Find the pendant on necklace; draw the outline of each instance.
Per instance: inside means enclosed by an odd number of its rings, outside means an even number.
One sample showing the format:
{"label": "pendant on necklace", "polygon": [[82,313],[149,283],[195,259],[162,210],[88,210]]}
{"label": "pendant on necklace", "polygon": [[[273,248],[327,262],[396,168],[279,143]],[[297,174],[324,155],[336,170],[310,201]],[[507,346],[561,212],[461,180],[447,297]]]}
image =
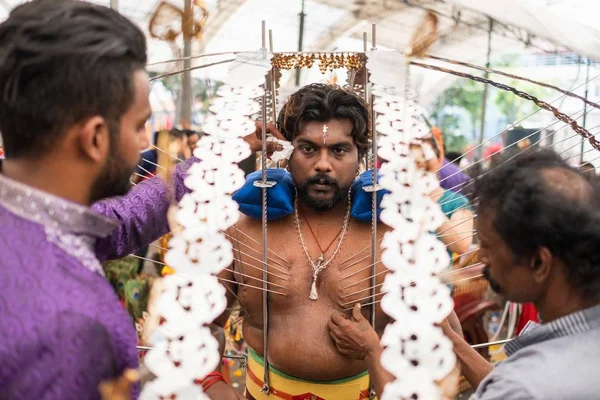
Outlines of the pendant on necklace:
{"label": "pendant on necklace", "polygon": [[318,275],[320,271],[320,269],[324,261],[324,255],[322,254],[317,258],[317,263],[314,269],[313,274],[313,279],[310,292],[309,299],[314,301],[318,299],[318,295],[316,285]]}

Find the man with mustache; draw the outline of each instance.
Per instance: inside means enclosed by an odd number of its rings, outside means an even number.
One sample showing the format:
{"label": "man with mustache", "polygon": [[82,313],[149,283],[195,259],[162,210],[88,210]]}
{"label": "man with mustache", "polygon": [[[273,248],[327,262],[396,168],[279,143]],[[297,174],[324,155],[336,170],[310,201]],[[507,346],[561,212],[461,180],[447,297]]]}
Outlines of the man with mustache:
{"label": "man with mustache", "polygon": [[[353,93],[334,86],[316,84],[304,87],[292,95],[280,114],[278,124],[281,132],[294,148],[288,166],[291,177],[281,169],[277,171],[292,180],[288,199],[294,210],[289,215],[268,221],[269,266],[268,285],[269,292],[268,361],[270,365],[270,395],[260,391],[263,385],[264,345],[263,304],[260,238],[262,234],[261,220],[244,215],[229,233],[233,243],[235,264],[219,276],[233,283],[227,285],[229,302],[233,303],[237,298],[246,312],[243,327],[244,337],[250,349],[246,385],[248,399],[308,398],[331,399],[364,399],[369,397],[369,381],[364,361],[350,360],[336,350],[326,325],[333,311],[343,310],[369,294],[371,223],[358,221],[350,217],[350,188],[358,176],[360,163],[367,151],[370,133],[368,109],[363,100]],[[230,390],[223,381],[211,386],[207,393],[215,398],[226,398],[224,393]],[[382,331],[388,319],[378,306],[376,310],[377,331]],[[343,262],[362,249],[366,250],[350,262]],[[383,281],[384,274],[378,274],[377,284]],[[223,315],[218,322],[224,324],[228,315]],[[379,232],[380,239],[386,230],[381,226]],[[386,271],[379,263],[376,270]]]}
{"label": "man with mustache", "polygon": [[[246,399],[369,399],[369,377],[365,360],[349,358],[338,350],[327,325],[333,313],[344,313],[357,302],[368,303],[372,285],[370,193],[365,192],[357,180],[360,165],[368,149],[370,120],[367,105],[358,95],[336,86],[314,84],[303,87],[291,96],[279,114],[278,123],[280,131],[294,147],[288,165],[289,173],[279,169],[268,171],[279,183],[269,191],[267,232],[269,252],[268,271],[268,333],[263,323],[263,277],[261,258],[261,237],[263,229],[260,216],[249,212],[243,196],[234,195],[234,199],[240,203],[241,219],[228,233],[234,248],[234,264],[219,275],[225,280],[230,307],[237,299],[246,313],[243,323],[243,333],[249,348],[249,358],[246,381]],[[207,393],[214,398],[235,398],[225,383],[212,381]],[[375,265],[375,300],[381,300],[380,289],[387,270],[377,261]],[[368,218],[360,218],[355,212],[356,198],[360,195],[368,197]],[[389,320],[377,303],[375,309],[375,331],[381,333]],[[269,364],[268,375],[270,391],[268,395],[261,390],[265,383],[265,353]],[[259,176],[256,172],[238,193],[253,190],[252,180]],[[388,228],[379,222],[377,235],[380,240]],[[362,311],[366,318],[370,317],[371,307],[365,306]],[[227,320],[227,312],[215,322],[222,324]],[[265,333],[268,341],[266,350],[264,344]]]}
{"label": "man with mustache", "polygon": [[[478,400],[523,399],[557,400],[568,399],[596,399],[600,390],[600,382],[597,378],[597,365],[600,354],[600,254],[596,249],[600,239],[600,184],[565,163],[556,153],[549,150],[539,150],[534,153],[523,155],[480,178],[475,189],[475,196],[479,199],[476,226],[481,248],[479,256],[491,288],[513,302],[535,304],[542,325],[532,325],[504,347],[508,359],[494,368],[444,322],[443,328],[454,344],[463,374],[476,391],[472,398]],[[340,340],[354,353],[366,353],[370,370],[381,389],[391,378],[379,364],[380,345],[373,331],[365,328],[369,324],[359,315],[354,313],[354,321],[341,321]]]}

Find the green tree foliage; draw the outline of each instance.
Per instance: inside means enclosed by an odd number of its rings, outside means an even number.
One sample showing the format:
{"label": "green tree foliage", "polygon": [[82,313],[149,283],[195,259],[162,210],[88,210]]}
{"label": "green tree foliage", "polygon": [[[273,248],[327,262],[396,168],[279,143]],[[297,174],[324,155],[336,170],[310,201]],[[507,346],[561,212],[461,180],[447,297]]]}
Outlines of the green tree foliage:
{"label": "green tree foliage", "polygon": [[[462,152],[468,143],[468,139],[465,135],[465,131],[469,129],[472,140],[476,139],[477,133],[480,125],[483,88],[482,84],[466,79],[460,79],[442,93],[435,102],[431,116],[434,124],[440,128],[444,136],[445,144],[447,151],[455,151]],[[468,118],[468,124],[463,123],[464,116]],[[469,128],[464,126],[470,124]]]}
{"label": "green tree foliage", "polygon": [[[494,102],[498,110],[504,119],[503,123],[512,124],[526,117],[538,109],[537,105],[530,101],[522,98],[510,92],[502,90],[496,90]],[[530,84],[524,84],[521,82],[514,80],[510,80],[507,84],[540,99],[542,99],[550,94],[548,89]]]}

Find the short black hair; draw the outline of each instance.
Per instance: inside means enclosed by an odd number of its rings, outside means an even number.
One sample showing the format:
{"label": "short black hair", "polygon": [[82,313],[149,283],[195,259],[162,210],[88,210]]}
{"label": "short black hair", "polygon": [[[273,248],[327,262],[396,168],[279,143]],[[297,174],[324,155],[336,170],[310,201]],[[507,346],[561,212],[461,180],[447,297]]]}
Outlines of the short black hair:
{"label": "short black hair", "polygon": [[463,153],[457,152],[446,152],[446,159],[451,162],[458,163],[463,157]]}
{"label": "short black hair", "polygon": [[325,122],[332,119],[348,119],[352,124],[352,131],[351,135],[358,149],[359,157],[364,157],[369,147],[370,127],[368,106],[363,99],[354,93],[335,85],[319,84],[311,84],[304,87],[292,94],[280,112],[278,118],[278,128],[288,141],[292,141],[299,132],[303,124],[310,121]]}
{"label": "short black hair", "polygon": [[194,130],[188,129],[184,129],[183,132],[188,138],[195,135],[201,136],[199,132]]}
{"label": "short black hair", "polygon": [[185,135],[185,133],[183,131],[176,128],[172,128],[169,132],[169,137],[172,139],[182,139]]}
{"label": "short black hair", "polygon": [[0,130],[4,138],[7,158],[34,156],[53,147],[61,137],[65,130],[91,116],[100,115],[106,119],[114,136],[118,130],[118,121],[135,100],[134,72],[143,69],[146,63],[146,42],[143,32],[126,18],[117,12],[105,7],[78,0],[33,0],[15,8],[0,26]]}
{"label": "short black hair", "polygon": [[547,247],[554,256],[564,261],[568,281],[586,297],[592,299],[600,299],[600,252],[596,249],[600,239],[600,186],[595,180],[591,180],[576,169],[571,167],[556,153],[547,149],[535,149],[535,152],[525,152],[476,180],[475,195],[479,200],[478,214],[492,210],[494,217],[493,226],[516,258],[531,257],[539,247]]}

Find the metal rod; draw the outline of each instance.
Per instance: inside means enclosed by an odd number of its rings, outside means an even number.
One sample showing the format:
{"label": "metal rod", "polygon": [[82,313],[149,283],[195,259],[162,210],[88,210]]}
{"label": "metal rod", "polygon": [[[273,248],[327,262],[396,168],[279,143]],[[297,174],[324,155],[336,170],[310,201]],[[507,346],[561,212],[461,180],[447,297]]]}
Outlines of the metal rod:
{"label": "metal rod", "polygon": [[[301,5],[301,10],[299,24],[299,31],[298,50],[300,53],[303,49],[304,26],[305,20],[305,0],[302,0]],[[300,80],[301,68],[297,68],[296,71],[295,81],[295,85],[298,86],[300,85]]]}
{"label": "metal rod", "polygon": [[[247,360],[247,356],[241,355],[242,356],[230,355],[222,355],[222,358],[231,359],[240,359]],[[136,346],[136,349],[139,350],[154,350],[155,348],[156,347],[146,346]]]}
{"label": "metal rod", "polygon": [[502,340],[491,342],[473,345],[471,345],[471,348],[475,349],[479,348],[488,347],[501,344],[504,344],[513,340],[514,339],[505,339],[503,340]]}
{"label": "metal rod", "polygon": [[150,176],[155,177],[156,175],[151,172],[140,165],[138,163],[137,167],[139,168],[143,171],[149,174]]}
{"label": "metal rod", "polygon": [[150,146],[158,151],[159,151],[181,162],[185,161],[181,159],[158,147],[152,144]]}
{"label": "metal rod", "polygon": [[[243,235],[247,238],[252,241],[256,244],[260,245],[261,243],[256,240],[249,235],[237,228],[238,227],[232,226],[235,230]],[[285,263],[289,264],[290,265],[285,267],[289,268],[291,265],[290,261],[283,258],[272,250],[269,250],[269,252],[278,258]],[[255,251],[257,250],[252,249]],[[246,246],[250,247],[247,245],[246,245]]]}
{"label": "metal rod", "polygon": [[[455,191],[459,193],[466,188],[474,184],[477,179],[471,179],[463,186],[463,183],[454,186],[448,189],[453,191],[461,185],[463,187]],[[493,170],[505,164],[518,156],[521,153],[518,153],[513,156],[506,160],[505,160],[500,164],[485,172],[481,175],[476,178],[480,178],[485,175],[489,173]],[[541,128],[521,140],[528,138],[539,132],[543,130],[551,127],[562,122],[563,121],[558,120],[544,128]],[[557,132],[570,126],[568,123],[564,123],[564,125],[553,132],[549,135],[555,135]],[[549,137],[545,137],[535,142],[529,146],[531,148]],[[472,166],[484,160],[482,158],[471,165]],[[512,146],[517,144],[519,142],[516,142],[511,145],[504,148],[504,150]],[[573,117],[580,112],[575,113],[570,115],[571,118],[575,118]],[[580,134],[576,133],[570,137],[574,137]],[[447,178],[443,178],[440,182],[445,179]],[[557,144],[556,142],[553,146]]]}
{"label": "metal rod", "polygon": [[[362,68],[363,94],[365,102],[369,104],[368,70],[365,62]],[[366,55],[368,51],[368,41],[367,32],[363,32],[363,50]],[[369,162],[368,157],[368,153],[365,157],[365,167],[368,169]]]}
{"label": "metal rod", "polygon": [[[376,288],[377,280],[377,249],[378,245],[377,236],[377,225],[378,221],[377,216],[377,160],[378,156],[376,122],[376,116],[374,108],[374,96],[371,92],[370,96],[371,118],[372,146],[371,152],[372,154],[371,166],[372,172],[372,185],[373,189],[372,196],[372,225],[371,248],[371,261],[372,263],[370,284],[371,288],[370,293],[371,301],[374,302],[377,292]],[[376,305],[372,304],[370,308],[370,323],[374,329],[376,325]],[[376,24],[372,24],[372,50],[376,50]],[[372,384],[370,389],[373,389]]]}
{"label": "metal rod", "polygon": [[[482,95],[482,103],[480,127],[479,138],[478,143],[480,144],[484,142],[484,136],[486,113],[488,93],[488,89],[489,85],[485,83],[484,89]],[[490,18],[489,21],[487,56],[486,64],[486,68],[490,68],[490,60],[492,48],[491,48],[493,28],[493,19]],[[478,158],[481,159],[483,153],[481,145],[478,149]],[[485,71],[484,74],[484,78],[487,79],[489,78],[489,72]]]}
{"label": "metal rod", "polygon": [[240,283],[234,280],[231,280],[223,278],[217,276],[217,280],[223,281],[237,285],[245,287],[247,287],[263,291],[263,295],[266,292],[281,295],[285,297],[287,297],[288,296],[284,293],[277,291],[269,289],[265,289],[265,288],[248,284],[242,283]]}
{"label": "metal rod", "polygon": [[[374,277],[372,276],[365,278],[355,282],[347,286],[342,288],[342,290],[345,290],[351,287],[361,283],[365,281],[370,280]],[[386,270],[388,269],[381,271],[374,275],[377,276],[386,273],[390,272],[390,270]]]}
{"label": "metal rod", "polygon": [[[378,244],[377,237],[377,183],[377,167],[378,157],[376,119],[376,114],[374,108],[374,95],[369,93],[368,98],[370,99],[371,117],[372,147],[372,167],[372,216],[371,258],[372,263],[370,284],[371,288],[370,293],[371,302],[370,311],[370,321],[371,325],[375,330],[376,318],[376,308],[375,299],[377,291],[376,289],[377,281],[377,248]],[[372,50],[376,50],[377,45],[376,24],[372,23]],[[370,378],[369,385],[370,388],[369,395],[370,400],[375,398],[374,381]],[[364,70],[365,74],[365,96],[367,96],[367,87],[368,73],[365,62]],[[363,47],[366,52],[366,33],[363,33]]]}
{"label": "metal rod", "polygon": [[[261,154],[262,190],[262,257],[263,279],[263,288],[267,289],[268,273],[268,256],[267,213],[267,167],[266,163],[267,157],[267,138],[266,134],[267,130],[267,95],[266,97],[267,84],[265,80],[261,108],[261,114],[263,126],[261,134],[262,148]],[[264,371],[263,386],[261,390],[268,396],[270,392],[270,388],[268,352],[268,328],[269,324],[268,315],[268,305],[269,299],[268,292],[264,291],[262,300],[263,304],[263,343]],[[266,30],[266,23],[262,20],[262,48],[264,56],[266,57],[266,43],[267,39]]]}
{"label": "metal rod", "polygon": [[180,115],[180,123],[184,129],[189,129],[191,126],[191,118],[193,98],[192,87],[191,66],[191,55],[192,39],[190,33],[193,23],[192,4],[192,0],[184,0],[184,12],[182,17],[183,45],[183,55],[184,59],[183,64],[182,89],[181,93],[182,97]]}
{"label": "metal rod", "polygon": [[232,62],[236,60],[235,58],[225,60],[201,65],[192,67],[185,69],[171,72],[163,74],[150,78],[150,81],[154,81],[162,78],[180,74],[185,72],[190,71],[201,69],[217,65],[224,64]]}
{"label": "metal rod", "polygon": [[[359,302],[363,300],[372,299],[372,298],[370,295],[359,299],[347,302],[341,305],[344,307],[353,303],[355,303]],[[376,295],[381,296],[382,296],[386,294],[388,292],[381,292]],[[372,288],[367,288],[362,291],[367,290]],[[371,304],[371,306],[374,306],[374,304]],[[377,285],[379,286],[383,285],[381,284],[382,285]],[[374,297],[373,300],[374,302]]]}
{"label": "metal rod", "polygon": [[[348,265],[343,268],[340,268],[339,271],[341,272],[347,269],[352,267],[352,266],[356,265],[361,262],[372,256],[368,254],[360,259]],[[368,248],[367,249],[368,251]]]}
{"label": "metal rod", "polygon": [[[537,108],[537,109],[521,119],[511,124],[499,133],[481,143],[477,145],[472,149],[465,153],[473,152],[481,147],[486,144],[499,137],[503,134],[507,132],[508,130],[513,129],[518,126],[524,121],[543,110],[541,108]],[[551,105],[566,97],[568,95],[564,94],[555,99],[549,103]],[[560,121],[557,121],[546,127],[534,132],[534,134],[540,131],[548,128],[554,125]],[[576,90],[584,86],[586,82],[585,82],[580,85],[571,90]],[[466,168],[460,170],[449,176],[453,176],[461,172],[464,172]],[[593,76],[589,81],[594,80],[600,77],[600,74]],[[479,163],[481,160],[470,165],[470,167]],[[444,167],[440,167],[436,172],[437,173]],[[441,182],[449,178],[448,176],[440,181]],[[496,154],[501,151],[499,151],[492,154],[492,155]],[[580,111],[570,116],[572,117]],[[450,161],[456,161],[455,159]]]}
{"label": "metal rod", "polygon": [[[360,289],[360,290],[350,293],[351,294],[342,295],[341,298],[344,299],[365,291],[371,289],[370,287],[368,288]],[[377,287],[381,286],[384,284],[382,283],[383,284],[378,284]]]}
{"label": "metal rod", "polygon": [[157,168],[161,168],[161,169],[165,170],[166,168],[158,164],[148,160],[142,157],[141,160],[146,162],[157,167]]}
{"label": "metal rod", "polygon": [[287,287],[271,282],[265,281],[253,276],[249,275],[243,273],[229,268],[225,268],[224,270],[232,272],[233,274],[237,274],[244,277],[248,278],[250,280],[255,280],[262,283],[266,286],[270,285],[278,287],[285,290],[287,289]]}
{"label": "metal rod", "polygon": [[[262,268],[249,263],[242,260],[238,258],[234,257],[233,259],[241,264],[241,267],[247,266],[248,267],[263,271],[262,270]],[[278,275],[277,275],[270,271],[268,271],[268,274],[272,275],[286,282],[290,281],[288,280],[290,279],[282,277]],[[260,261],[262,264],[262,260],[257,260]]]}
{"label": "metal rod", "polygon": [[[588,57],[587,59],[586,74],[586,78],[585,91],[584,96],[587,101],[588,98],[589,81],[590,65],[590,60]],[[583,128],[586,128],[587,116],[587,103],[585,103],[584,110],[582,125]],[[582,141],[581,145],[581,149],[580,164],[583,164],[583,157],[585,145],[585,141]]]}
{"label": "metal rod", "polygon": [[[341,279],[340,278],[340,282],[345,280],[351,277],[356,275],[365,270],[373,267],[373,264],[370,264],[363,267],[358,270],[351,273],[345,276]],[[374,264],[378,264],[382,262],[381,259]],[[365,280],[368,279],[367,277]]]}
{"label": "metal rod", "polygon": [[[235,240],[239,247],[240,244],[246,247],[247,247],[254,252],[262,255],[261,251],[255,249],[248,245],[248,244],[241,242],[236,238],[226,233],[224,233],[224,235],[232,240]],[[251,258],[262,263],[262,260],[251,256],[247,253],[243,252],[238,248],[238,252]],[[269,258],[269,260],[278,265],[279,265],[284,268],[290,268],[286,266],[285,266],[274,259],[273,258]],[[289,275],[289,271],[281,270],[273,266],[270,266],[275,270]]]}
{"label": "metal rod", "polygon": [[[364,98],[365,102],[369,103],[368,82],[368,71],[365,63],[363,66],[363,82]],[[365,54],[368,52],[368,41],[367,32],[363,32],[363,50]]]}
{"label": "metal rod", "polygon": [[[273,120],[273,124],[277,124],[277,84],[276,69],[272,68],[269,75],[270,76],[271,92],[272,112]],[[269,28],[269,50],[272,54],[274,50],[273,37],[273,31]]]}
{"label": "metal rod", "polygon": [[377,48],[376,31],[376,25],[374,22],[372,25],[372,50],[374,50]]}
{"label": "metal rod", "polygon": [[195,59],[209,57],[217,56],[221,55],[238,54],[235,52],[221,52],[217,53],[211,53],[198,55],[194,56],[177,58],[166,60],[150,63],[146,64],[146,67],[159,65],[169,63],[184,61],[189,58],[190,59]]}
{"label": "metal rod", "polygon": [[[378,245],[377,236],[377,226],[378,222],[377,213],[377,160],[378,156],[377,147],[376,117],[374,107],[374,95],[371,94],[371,118],[372,140],[372,184],[373,188],[372,197],[372,205],[371,209],[372,213],[372,224],[371,247],[371,260],[372,264],[371,277],[371,292],[372,300],[375,300],[376,290],[377,256],[377,249]],[[372,304],[370,320],[371,324],[375,329],[376,318],[375,320],[376,306]]]}

